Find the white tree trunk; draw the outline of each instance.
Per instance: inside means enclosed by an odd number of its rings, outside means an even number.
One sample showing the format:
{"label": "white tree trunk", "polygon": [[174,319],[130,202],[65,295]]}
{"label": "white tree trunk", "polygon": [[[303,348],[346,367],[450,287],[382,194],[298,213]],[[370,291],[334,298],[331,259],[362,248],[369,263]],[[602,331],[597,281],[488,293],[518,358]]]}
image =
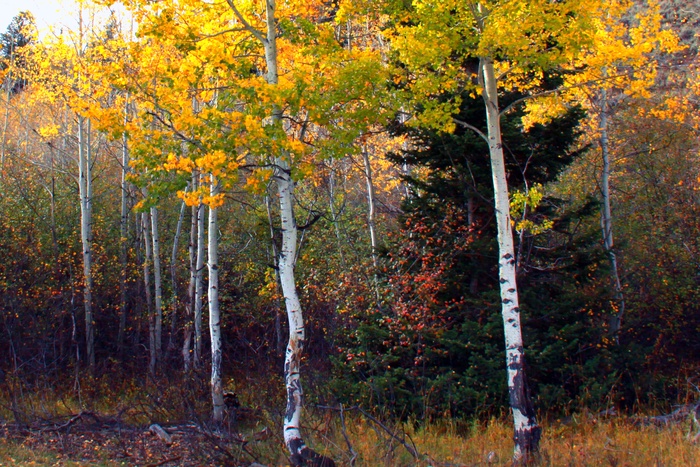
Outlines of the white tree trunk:
{"label": "white tree trunk", "polygon": [[183,363],[185,372],[189,372],[192,364],[192,355],[191,346],[194,329],[195,288],[196,278],[196,269],[197,227],[197,214],[199,210],[197,206],[192,206],[191,211],[190,234],[188,248],[190,277],[187,294],[187,303],[186,310],[188,322],[185,328],[185,335],[182,349]]}
{"label": "white tree trunk", "polygon": [[[279,194],[282,241],[278,263],[281,286],[286,308],[289,327],[289,338],[285,356],[284,375],[287,394],[287,404],[284,419],[284,441],[292,457],[293,464],[301,465],[308,450],[301,435],[300,421],[303,404],[303,393],[300,377],[300,362],[305,340],[305,329],[302,311],[295,283],[294,270],[297,250],[297,227],[293,210],[293,195],[294,185],[289,164],[283,155],[276,155],[275,160],[276,168],[275,179]],[[275,0],[266,0],[266,41],[264,42],[268,84],[277,85],[278,78],[276,38]],[[272,119],[274,124],[280,124],[282,117],[282,111],[278,109],[273,112]]]}
{"label": "white tree trunk", "polygon": [[370,238],[371,252],[373,267],[373,277],[375,296],[378,305],[380,301],[379,280],[378,275],[379,267],[378,263],[377,246],[375,223],[375,196],[372,169],[367,149],[363,146],[362,152],[367,190],[368,216],[367,216]]}
{"label": "white tree trunk", "polygon": [[[281,286],[285,302],[289,326],[289,339],[285,355],[284,375],[287,392],[287,404],[284,420],[284,437],[285,443],[290,452],[292,464],[296,466],[307,465],[312,458],[316,462],[323,458],[307,448],[301,436],[300,421],[303,403],[303,394],[300,378],[300,362],[305,340],[305,331],[302,311],[295,284],[294,271],[297,249],[297,228],[293,211],[293,199],[294,183],[291,177],[289,154],[275,154],[274,158],[275,168],[274,179],[277,185],[280,205],[282,240],[278,263]],[[264,33],[250,26],[235,5],[234,0],[227,0],[234,13],[244,26],[263,44],[267,69],[266,80],[269,85],[276,86],[278,82],[276,35],[275,0],[266,0],[266,29]],[[272,110],[271,125],[282,125],[282,110],[277,108]],[[327,465],[335,465],[328,459]]]}
{"label": "white tree trunk", "polygon": [[150,209],[151,219],[151,234],[153,249],[154,290],[155,299],[154,318],[155,346],[156,361],[159,365],[162,359],[162,318],[163,314],[162,305],[162,271],[160,259],[160,245],[158,223],[158,210],[155,206]]}
{"label": "white tree trunk", "polygon": [[177,264],[179,244],[182,233],[182,228],[184,221],[186,209],[186,203],[182,202],[180,208],[175,236],[174,236],[170,262],[170,276],[172,291],[172,302],[170,314],[170,326],[169,339],[167,349],[167,355],[174,351],[176,346],[176,338],[178,319],[179,297],[177,274]]}
{"label": "white tree trunk", "polygon": [[483,94],[487,116],[489,150],[491,161],[498,235],[499,255],[499,277],[505,338],[507,369],[507,376],[510,404],[514,420],[514,461],[519,462],[526,462],[538,451],[541,429],[537,423],[534,410],[529,394],[525,372],[525,358],[520,319],[519,299],[516,280],[516,262],[510,213],[510,206],[501,133],[497,89],[497,81],[492,58],[483,56],[480,61],[483,79]]}
{"label": "white tree trunk", "polygon": [[[275,237],[275,233],[270,200],[270,196],[266,194],[265,199],[266,211],[268,219],[268,223],[270,236],[270,248],[275,274],[275,278],[276,290],[279,291],[280,287],[280,278],[278,262],[279,258]],[[281,319],[281,310],[276,306],[275,315],[276,352],[281,355],[284,351],[283,333]]]}
{"label": "white tree trunk", "polygon": [[[120,313],[118,336],[118,348],[120,353],[123,353],[124,342],[125,338],[127,315],[127,286],[128,248],[127,244],[128,230],[128,198],[127,194],[128,186],[127,178],[129,158],[128,141],[126,131],[122,136],[121,202],[120,217]],[[128,108],[128,103],[125,103],[125,107],[124,124],[127,120]]]}
{"label": "white tree trunk", "polygon": [[[305,339],[305,330],[302,310],[295,283],[294,270],[297,251],[297,227],[293,210],[293,197],[294,185],[289,164],[284,155],[276,155],[275,160],[276,168],[275,179],[279,194],[282,241],[278,263],[281,286],[286,308],[289,327],[289,338],[285,356],[284,375],[287,394],[287,403],[283,430],[285,443],[290,452],[293,464],[301,466],[308,455],[308,450],[301,435],[300,422],[303,404],[303,393],[300,377],[300,365]],[[277,85],[278,81],[275,9],[275,0],[266,0],[266,41],[264,42],[268,84]],[[273,112],[272,119],[274,124],[280,124],[282,116],[282,111],[278,109]]]}
{"label": "white tree trunk", "polygon": [[[218,278],[218,238],[217,207],[209,207],[208,245],[208,291],[209,323],[211,343],[211,390],[213,406],[213,421],[219,424],[223,419],[224,406],[223,393],[223,386],[221,372],[222,350],[221,327],[221,321],[219,305]],[[213,197],[219,193],[219,187],[215,177],[211,175],[210,195]]]}
{"label": "white tree trunk", "polygon": [[197,210],[197,254],[195,274],[195,293],[194,336],[194,347],[193,364],[195,368],[199,368],[201,363],[202,349],[202,311],[204,290],[203,289],[203,273],[205,257],[205,228],[204,221],[205,209],[204,205],[200,204]]}
{"label": "white tree trunk", "polygon": [[93,287],[92,266],[92,201],[90,124],[88,120],[78,115],[78,151],[79,175],[78,180],[79,188],[81,219],[81,238],[83,258],[84,300],[86,344],[86,360],[92,372],[95,368],[94,333],[94,320],[92,306],[92,291]]}
{"label": "white tree trunk", "polygon": [[329,205],[331,217],[335,232],[338,251],[342,267],[345,267],[345,259],[342,246],[342,240],[337,211],[336,213],[335,200],[336,195],[335,182],[335,165],[332,159],[329,163]]}
{"label": "white tree trunk", "polygon": [[300,419],[303,403],[303,393],[300,380],[300,362],[305,340],[305,329],[302,311],[295,284],[294,269],[294,263],[296,255],[297,229],[293,211],[293,189],[294,183],[291,179],[287,165],[279,159],[278,165],[282,164],[276,176],[280,205],[280,211],[282,235],[282,245],[279,256],[278,264],[282,291],[286,307],[289,326],[289,339],[285,355],[284,373],[287,392],[287,407],[284,419],[284,435],[285,443],[293,456],[301,456],[305,446],[300,431]]}
{"label": "white tree trunk", "polygon": [[10,59],[9,70],[5,79],[5,97],[6,97],[4,118],[2,140],[2,145],[0,151],[0,178],[2,178],[4,170],[7,144],[7,134],[9,121],[10,105],[12,90],[12,68],[14,65],[14,44],[12,41],[11,45],[12,49],[10,52]]}
{"label": "white tree trunk", "polygon": [[608,124],[608,113],[609,109],[607,95],[605,88],[601,93],[601,112],[599,125],[600,135],[600,145],[603,163],[601,182],[601,193],[603,204],[601,215],[601,226],[604,248],[610,262],[611,268],[610,274],[616,303],[616,307],[610,321],[610,334],[617,343],[625,310],[625,303],[616,255],[614,249],[614,245],[610,191],[610,179],[611,167],[609,149]]}
{"label": "white tree trunk", "polygon": [[157,357],[155,323],[155,312],[153,304],[153,299],[150,281],[150,266],[152,263],[152,247],[150,235],[150,216],[148,212],[143,212],[141,225],[145,252],[143,263],[143,276],[149,322],[149,371],[154,376],[156,371]]}
{"label": "white tree trunk", "polygon": [[371,252],[373,264],[375,271],[375,280],[376,278],[376,272],[378,268],[377,245],[375,223],[375,196],[372,170],[368,152],[363,146],[362,151],[367,191],[368,215],[368,227],[370,236]]}

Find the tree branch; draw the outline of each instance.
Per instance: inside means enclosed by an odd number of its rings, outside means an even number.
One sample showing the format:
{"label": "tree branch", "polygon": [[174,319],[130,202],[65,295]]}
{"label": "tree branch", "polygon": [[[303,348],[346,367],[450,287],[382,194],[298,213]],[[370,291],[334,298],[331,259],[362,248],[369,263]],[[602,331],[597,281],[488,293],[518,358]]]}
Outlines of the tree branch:
{"label": "tree branch", "polygon": [[482,131],[475,127],[463,121],[453,118],[453,121],[457,124],[473,131],[479,136],[488,144],[489,142],[488,138]]}
{"label": "tree branch", "polygon": [[246,30],[252,34],[260,41],[264,44],[266,44],[267,40],[262,32],[254,27],[245,19],[232,0],[227,0],[228,4],[237,18],[242,24]]}
{"label": "tree branch", "polygon": [[615,75],[607,76],[568,86],[560,87],[555,89],[544,91],[523,97],[514,101],[504,108],[498,115],[501,116],[513,109],[516,106],[527,100],[563,92],[570,90],[588,86],[592,84],[630,75],[633,70],[629,71],[631,72],[622,73]]}

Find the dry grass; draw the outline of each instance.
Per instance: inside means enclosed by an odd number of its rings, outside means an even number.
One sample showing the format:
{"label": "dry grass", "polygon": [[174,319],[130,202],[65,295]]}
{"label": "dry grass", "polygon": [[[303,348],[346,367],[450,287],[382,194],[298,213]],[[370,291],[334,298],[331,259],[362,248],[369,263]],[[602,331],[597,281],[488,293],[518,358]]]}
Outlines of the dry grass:
{"label": "dry grass", "polygon": [[[692,443],[688,436],[690,423],[660,428],[638,426],[623,418],[618,418],[601,421],[587,416],[565,422],[556,422],[544,426],[539,466],[665,466],[700,466],[700,445]],[[354,450],[358,453],[357,465],[368,466],[441,466],[512,465],[512,428],[506,421],[492,420],[487,423],[468,424],[448,422],[415,429],[408,425],[391,428],[396,433],[405,433],[404,440],[422,455],[417,460],[398,441],[389,439],[388,435],[366,420],[356,419],[348,425],[347,432]],[[350,457],[346,443],[336,435],[331,442],[318,439],[316,445],[335,446],[327,452],[347,466]]]}
{"label": "dry grass", "polygon": [[[511,466],[512,442],[511,426],[499,420],[470,425],[449,422],[418,428],[407,425],[387,427],[421,455],[416,459],[402,443],[391,437],[380,427],[357,414],[346,418],[346,433],[356,455],[355,466],[420,466]],[[544,436],[542,442],[542,457],[538,465],[547,466],[665,466],[700,466],[700,447],[688,439],[688,426],[674,426],[662,428],[636,426],[621,419],[599,421],[587,420],[565,424],[556,423],[544,427]],[[67,458],[55,446],[45,445],[39,446],[18,440],[11,441],[0,439],[0,466],[81,466],[96,465],[113,466],[136,465],[122,460],[110,460],[107,452],[89,461],[82,457]],[[342,425],[337,421],[319,420],[317,424],[306,428],[307,441],[315,449],[332,458],[340,465],[350,465],[352,454],[342,434]],[[250,443],[247,454],[242,453],[238,460],[221,460],[220,465],[247,465],[253,461],[253,457],[269,466],[287,465],[280,437],[276,435],[264,441]],[[163,465],[183,465],[177,461]]]}
{"label": "dry grass", "polygon": [[[10,400],[0,398],[0,466],[93,466],[156,465],[166,459],[177,459],[160,465],[181,467],[207,465],[246,466],[255,461],[271,467],[288,465],[281,433],[283,401],[269,392],[271,388],[257,387],[249,393],[239,394],[247,415],[235,422],[232,415],[223,430],[214,435],[179,431],[173,436],[175,442],[168,446],[147,432],[148,424],[156,422],[168,427],[198,418],[201,423],[208,418],[208,398],[205,387],[191,391],[168,385],[136,388],[134,383],[119,386],[103,381],[89,381],[93,388],[101,384],[105,387],[89,396],[61,395],[54,391],[22,392],[18,398],[25,420],[17,424]],[[512,464],[512,428],[507,420],[495,419],[485,422],[447,420],[427,425],[416,423],[392,423],[385,420],[373,420],[358,411],[346,411],[344,426],[338,410],[318,408],[305,411],[303,433],[309,446],[336,461],[339,466],[358,466],[385,467],[403,466],[431,467],[476,466],[506,466]],[[700,443],[692,443],[690,420],[663,428],[639,426],[623,416],[599,419],[585,414],[544,423],[539,466],[684,466],[700,466]],[[119,412],[120,426],[108,428],[87,418],[66,429],[50,429],[59,426],[78,412],[90,410],[105,420]]]}

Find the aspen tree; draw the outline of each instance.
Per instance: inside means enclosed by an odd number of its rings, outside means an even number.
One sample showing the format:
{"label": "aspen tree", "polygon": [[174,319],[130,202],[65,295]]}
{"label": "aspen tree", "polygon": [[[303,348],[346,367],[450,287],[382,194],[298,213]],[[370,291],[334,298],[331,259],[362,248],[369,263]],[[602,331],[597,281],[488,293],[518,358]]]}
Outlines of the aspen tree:
{"label": "aspen tree", "polygon": [[[359,135],[387,116],[380,110],[378,98],[386,73],[375,52],[344,50],[334,39],[332,24],[321,28],[319,20],[327,8],[320,2],[276,5],[274,1],[266,2],[263,15],[254,13],[255,5],[241,2],[240,8],[233,2],[211,4],[197,1],[152,3],[134,0],[125,2],[133,11],[149,40],[134,46],[132,61],[141,65],[136,74],[131,67],[127,72],[144,102],[159,119],[159,127],[152,138],[146,137],[148,129],[141,129],[143,147],[157,147],[155,151],[143,151],[144,159],[133,162],[142,172],[148,166],[154,184],[164,186],[156,178],[160,175],[198,172],[218,179],[221,191],[214,194],[203,186],[190,192],[174,188],[188,204],[202,203],[212,209],[223,204],[225,191],[236,183],[239,164],[244,160],[260,164],[246,180],[247,186],[253,192],[271,180],[277,188],[282,235],[282,245],[277,260],[290,329],[285,365],[285,383],[288,399],[284,433],[287,446],[297,464],[311,455],[301,438],[299,427],[302,404],[300,377],[301,352],[304,346],[304,324],[294,276],[294,265],[297,258],[297,228],[294,213],[294,183],[314,170],[314,157],[345,154]],[[297,32],[284,35],[278,30],[282,21]],[[186,144],[190,150],[186,153],[170,145],[172,140]],[[316,152],[309,143],[325,140]],[[318,130],[326,126],[333,129],[325,133]],[[279,74],[280,64],[284,65],[284,74]],[[332,126],[342,118],[343,125]],[[199,105],[192,105],[193,95]]]}
{"label": "aspen tree", "polygon": [[177,268],[179,246],[187,207],[186,203],[181,201],[176,230],[171,251],[170,266],[170,279],[172,291],[170,318],[170,328],[169,339],[167,349],[167,356],[176,348],[176,342],[175,344],[178,322],[178,316],[180,301]]}
{"label": "aspen tree", "polygon": [[[483,96],[487,125],[485,131],[466,122],[459,122],[474,131],[488,143],[491,163],[499,250],[499,280],[505,340],[507,382],[514,427],[514,461],[527,462],[537,455],[541,433],[529,394],[525,372],[525,361],[516,273],[517,262],[510,215],[510,205],[500,123],[499,91],[508,88],[537,89],[537,71],[558,65],[560,48],[566,50],[574,40],[571,32],[585,26],[586,17],[580,15],[573,2],[527,2],[514,0],[506,2],[433,2],[416,1],[407,13],[413,20],[398,25],[391,31],[392,45],[399,61],[407,65],[410,75],[396,78],[405,81],[422,108],[415,116],[413,124],[430,126],[451,131],[455,124],[451,116],[457,113],[458,99],[437,99],[440,95],[464,86]],[[465,68],[464,63],[475,63],[476,68]],[[549,48],[552,41],[560,47]]]}
{"label": "aspen tree", "polygon": [[154,206],[150,208],[151,233],[154,277],[154,320],[155,348],[156,362],[159,363],[162,359],[162,320],[163,316],[162,281],[162,269],[160,259],[160,246],[159,221],[158,208]]}
{"label": "aspen tree", "polygon": [[[287,392],[287,407],[284,418],[284,439],[295,464],[302,464],[308,450],[301,435],[300,428],[300,420],[303,403],[303,394],[300,379],[301,354],[305,343],[305,329],[301,306],[296,287],[294,275],[294,268],[297,252],[297,227],[293,207],[294,182],[291,177],[291,168],[288,154],[274,155],[275,172],[273,177],[277,186],[278,192],[282,237],[282,245],[279,252],[278,263],[279,277],[287,312],[289,327],[289,339],[285,355],[284,375]],[[267,84],[274,86],[278,84],[278,73],[276,5],[275,0],[265,0],[265,31],[259,31],[249,24],[238,10],[232,0],[227,0],[237,18],[263,45],[267,71],[265,77]],[[282,110],[278,107],[274,107],[270,116],[272,125],[282,125]]]}
{"label": "aspen tree", "polygon": [[[121,190],[120,203],[120,253],[119,253],[121,272],[120,277],[120,297],[119,326],[117,343],[120,353],[123,351],[127,319],[127,277],[128,273],[127,269],[128,261],[128,222],[129,218],[128,203],[128,183],[127,179],[129,158],[128,137],[125,130],[122,134],[122,142],[121,175],[120,186]],[[128,97],[124,103],[124,124],[128,119]]]}
{"label": "aspen tree", "polygon": [[[642,69],[635,67],[648,59],[643,52],[673,44],[673,38],[659,31],[658,15],[638,14],[639,26],[626,29],[617,19],[611,22],[611,17],[621,18],[632,3],[625,0],[606,2],[596,0],[555,2],[512,0],[507,1],[433,2],[415,0],[407,10],[398,12],[406,17],[390,31],[393,49],[405,67],[395,78],[409,89],[413,100],[421,105],[411,124],[430,126],[450,131],[456,123],[473,130],[489,144],[495,195],[499,250],[499,277],[506,344],[508,385],[515,426],[515,461],[527,462],[537,450],[540,431],[527,393],[523,369],[524,357],[516,276],[517,259],[514,251],[507,182],[503,158],[503,143],[500,131],[500,116],[516,105],[526,105],[525,125],[542,121],[565,108],[563,95],[588,94],[598,86],[618,86],[639,91],[639,84],[620,77],[637,75]],[[461,87],[482,94],[488,123],[485,131],[467,122],[455,122],[452,118],[460,101],[453,97]],[[545,71],[564,71],[565,84],[555,91],[539,92]],[[498,93],[515,89],[526,96],[503,109],[499,108]],[[601,70],[614,63],[623,72],[610,79],[600,76]],[[607,208],[603,216],[605,225],[610,217]],[[638,47],[626,47],[625,40]],[[605,243],[612,244],[611,234]]]}
{"label": "aspen tree", "polygon": [[95,364],[95,354],[94,349],[95,341],[92,295],[93,288],[92,265],[92,177],[91,173],[92,161],[92,153],[90,120],[78,115],[78,164],[79,168],[78,181],[80,201],[80,209],[81,215],[80,224],[83,264],[85,321],[86,345],[86,358],[89,366],[94,372]]}
{"label": "aspen tree", "polygon": [[[585,108],[588,114],[588,129],[585,142],[599,148],[601,166],[599,184],[601,203],[600,223],[603,248],[609,260],[612,295],[609,335],[618,344],[626,307],[623,276],[614,241],[614,224],[613,203],[615,170],[613,161],[615,149],[611,144],[611,124],[617,111],[624,103],[637,99],[646,99],[656,83],[661,67],[659,57],[682,50],[677,37],[672,31],[664,29],[658,3],[653,0],[642,8],[627,0],[616,0],[609,2],[594,2],[589,5],[587,13],[591,16],[588,34],[590,38],[586,47],[571,55],[568,63],[561,67],[570,71],[563,75],[564,84],[555,92],[529,99],[525,103],[528,113],[524,120],[525,125],[540,122],[546,122],[550,116],[558,114],[567,106],[578,104]],[[648,106],[645,113],[653,115],[664,107],[665,102],[656,103],[647,100]]]}
{"label": "aspen tree", "polygon": [[[208,290],[209,320],[212,358],[211,367],[211,380],[213,411],[213,420],[218,423],[222,422],[224,413],[223,384],[221,373],[222,351],[221,324],[221,315],[219,305],[219,280],[218,247],[218,206],[212,204],[209,208],[208,231],[208,254],[207,258],[208,276]],[[210,196],[215,197],[219,194],[219,184],[214,176],[210,174]]]}

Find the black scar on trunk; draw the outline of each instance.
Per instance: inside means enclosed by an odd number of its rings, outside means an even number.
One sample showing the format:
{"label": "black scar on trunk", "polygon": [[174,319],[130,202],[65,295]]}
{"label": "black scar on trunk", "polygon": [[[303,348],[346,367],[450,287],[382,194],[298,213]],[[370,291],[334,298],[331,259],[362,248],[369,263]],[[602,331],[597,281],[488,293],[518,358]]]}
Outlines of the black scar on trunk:
{"label": "black scar on trunk", "polygon": [[301,385],[299,381],[293,381],[292,386],[288,388],[287,405],[285,416],[286,420],[291,420],[293,416],[296,409],[296,404],[294,396],[295,393],[303,394],[302,393]]}
{"label": "black scar on trunk", "polygon": [[287,405],[286,409],[285,418],[287,421],[292,420],[292,418],[296,409],[296,406],[295,401],[293,395],[294,389],[290,388],[289,390],[288,388]]}
{"label": "black scar on trunk", "polygon": [[539,443],[541,436],[541,428],[536,423],[536,417],[534,408],[532,404],[529,388],[527,381],[525,369],[524,350],[520,345],[517,349],[521,358],[512,360],[508,362],[508,370],[514,372],[513,384],[509,389],[510,403],[512,408],[520,411],[528,419],[528,425],[532,428],[520,429],[514,430],[514,441],[519,450],[523,455],[526,462],[530,459],[532,455],[537,453],[539,449]]}

